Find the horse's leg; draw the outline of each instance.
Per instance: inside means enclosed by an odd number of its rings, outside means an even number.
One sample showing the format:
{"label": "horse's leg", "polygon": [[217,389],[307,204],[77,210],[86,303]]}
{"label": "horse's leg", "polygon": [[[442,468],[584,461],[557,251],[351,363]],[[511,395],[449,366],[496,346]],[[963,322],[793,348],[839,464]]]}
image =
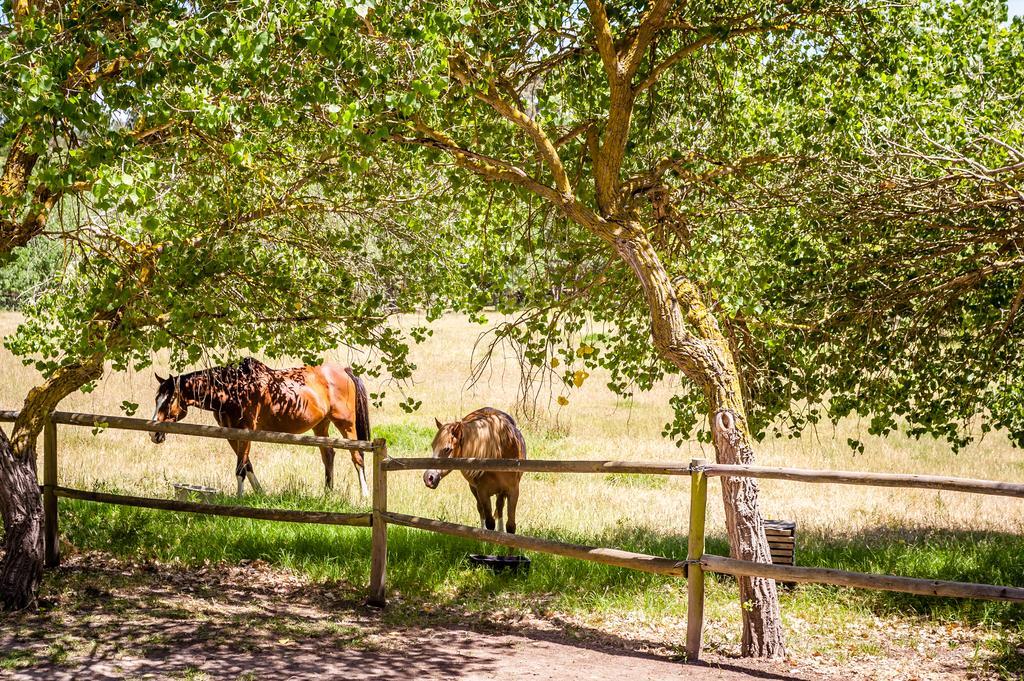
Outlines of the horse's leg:
{"label": "horse's leg", "polygon": [[480,491],[476,491],[478,506],[478,510],[481,516],[482,526],[484,529],[495,530],[495,519],[492,510],[490,496]]}
{"label": "horse's leg", "polygon": [[364,458],[361,451],[353,450],[351,452],[352,461],[357,473],[361,490],[361,495],[365,498],[371,496],[366,478],[365,471]]}
{"label": "horse's leg", "polygon": [[486,529],[486,515],[487,515],[483,500],[476,487],[470,484],[471,493],[476,501],[478,513],[480,518],[480,525],[482,529]]}
{"label": "horse's leg", "polygon": [[263,490],[254,473],[252,464],[249,458],[249,454],[251,446],[251,442],[245,441],[229,441],[236,454],[237,463],[236,468],[236,477],[238,484],[238,496],[242,496],[244,489],[244,483],[247,478],[250,483],[254,492],[262,494]]}
{"label": "horse's leg", "polygon": [[235,473],[237,482],[237,496],[241,497],[244,492],[244,485],[246,477],[247,468],[252,467],[248,460],[248,443],[229,439],[229,443],[236,455],[236,469]]}
{"label": "horse's leg", "polygon": [[498,492],[496,499],[495,507],[496,525],[496,530],[500,532],[505,532],[505,525],[503,519],[506,496],[505,492]]}
{"label": "horse's leg", "polygon": [[[325,490],[332,490],[334,481],[334,470],[335,450],[330,447],[320,447],[320,450],[325,472]],[[325,420],[313,428],[315,435],[323,437],[329,435],[329,421]]]}
{"label": "horse's leg", "polygon": [[516,530],[516,511],[519,492],[519,483],[517,482],[507,490],[508,512],[508,519],[506,525],[506,533],[515,534]]}
{"label": "horse's leg", "polygon": [[[358,450],[351,450],[351,459],[356,471],[361,490],[362,497],[366,498],[370,495],[365,473],[364,459],[362,453]],[[356,428],[354,422],[350,422],[339,419],[334,421],[335,425],[344,438],[352,440],[357,439]]]}
{"label": "horse's leg", "polygon": [[243,455],[240,447],[243,443],[233,440],[228,440],[229,444],[236,454],[236,471],[235,471],[237,483],[237,496],[241,497],[244,491],[245,473],[245,465],[243,461]]}

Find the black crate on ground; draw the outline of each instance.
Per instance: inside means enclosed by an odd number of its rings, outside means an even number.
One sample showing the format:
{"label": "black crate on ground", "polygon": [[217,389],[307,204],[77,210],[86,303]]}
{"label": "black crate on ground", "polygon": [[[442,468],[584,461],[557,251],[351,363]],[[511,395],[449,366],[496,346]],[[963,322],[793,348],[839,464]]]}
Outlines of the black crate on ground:
{"label": "black crate on ground", "polygon": [[[791,566],[795,564],[796,521],[765,520],[764,524],[766,537],[770,547],[772,564]],[[781,582],[782,586],[791,587],[795,586],[794,582]]]}

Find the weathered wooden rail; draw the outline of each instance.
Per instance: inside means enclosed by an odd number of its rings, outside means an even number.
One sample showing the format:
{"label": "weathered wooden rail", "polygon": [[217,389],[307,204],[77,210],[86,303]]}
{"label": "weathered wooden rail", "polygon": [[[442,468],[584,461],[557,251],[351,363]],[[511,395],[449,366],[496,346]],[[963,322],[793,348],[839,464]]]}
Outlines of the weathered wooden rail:
{"label": "weathered wooden rail", "polygon": [[[185,423],[159,423],[139,418],[53,411],[43,429],[43,485],[45,564],[51,568],[59,564],[59,518],[58,499],[62,497],[111,504],[179,512],[284,522],[370,527],[371,513],[343,513],[202,503],[182,500],[132,496],[68,488],[58,484],[58,424],[83,427],[164,433],[213,438],[317,447],[321,446],[386,454],[386,443],[381,439],[372,442],[339,438],[253,431]],[[18,411],[0,411],[0,422],[15,421]]]}
{"label": "weathered wooden rail", "polygon": [[929,489],[945,491],[962,492],[1024,498],[1024,485],[1008,482],[921,475],[786,468],[717,464],[703,464],[702,469],[707,477],[744,477],[786,480],[813,483],[827,483],[870,486]]}
{"label": "weathered wooden rail", "polygon": [[[188,423],[158,422],[144,419],[110,415],[103,415],[57,411],[52,413],[49,419],[51,423],[105,429],[155,432],[221,439],[280,444],[287,444],[307,446],[322,446],[349,450],[372,451],[375,442],[331,437],[326,437],[229,428]],[[19,412],[6,410],[0,412],[0,422],[10,422],[16,419]]]}
{"label": "weathered wooden rail", "polygon": [[[54,411],[44,429],[43,497],[46,527],[46,565],[58,565],[58,497],[171,511],[276,521],[372,527],[370,603],[383,606],[386,600],[387,526],[392,524],[642,571],[687,579],[688,603],[686,652],[691,661],[699,658],[702,645],[705,572],[903,592],[921,595],[1024,602],[1024,588],[915,578],[819,568],[764,564],[705,553],[705,526],[708,477],[740,476],[806,482],[928,489],[1024,498],[1024,484],[932,476],[726,465],[696,459],[687,464],[675,463],[596,460],[524,460],[506,461],[466,459],[438,461],[432,458],[388,458],[385,440],[363,441],[337,438],[251,431],[181,423],[160,423],[134,418]],[[345,513],[259,508],[140,497],[67,488],[58,484],[57,424],[308,446],[325,446],[373,453],[373,504],[371,513]],[[388,511],[388,473],[432,468],[555,473],[605,473],[687,475],[691,481],[687,556],[685,560],[636,553],[613,548],[587,546],[528,536],[510,534]],[[18,412],[0,410],[0,421],[14,421]]]}
{"label": "weathered wooden rail", "polygon": [[53,491],[57,497],[61,497],[117,505],[218,516],[233,517],[284,522],[370,527],[371,522],[371,513],[344,513],[319,511],[267,508],[214,504],[171,499],[149,498],[81,490],[56,486]]}
{"label": "weathered wooden rail", "polygon": [[[430,458],[380,458],[374,460],[374,515],[372,524],[374,553],[371,582],[371,603],[385,604],[387,523],[485,541],[516,548],[544,552],[670,576],[685,576],[688,582],[687,658],[698,660],[703,646],[704,572],[769,578],[787,582],[802,582],[902,592],[921,595],[1024,602],[1024,588],[905,577],[821,568],[787,566],[753,562],[705,553],[705,526],[708,477],[741,476],[807,482],[929,489],[1024,498],[1024,484],[934,476],[724,465],[697,459],[687,464],[675,463],[592,460],[587,461],[448,459],[443,462]],[[510,534],[429,519],[387,512],[387,477],[390,472],[432,469],[448,470],[477,470],[559,473],[636,473],[691,476],[691,489],[687,559],[681,560]]]}
{"label": "weathered wooden rail", "polygon": [[442,467],[435,458],[389,458],[382,464],[386,471],[415,470],[425,470],[439,467],[445,470],[466,470],[573,473],[609,473],[656,474],[689,476],[691,472],[690,464],[671,463],[598,460],[540,460],[446,459]]}

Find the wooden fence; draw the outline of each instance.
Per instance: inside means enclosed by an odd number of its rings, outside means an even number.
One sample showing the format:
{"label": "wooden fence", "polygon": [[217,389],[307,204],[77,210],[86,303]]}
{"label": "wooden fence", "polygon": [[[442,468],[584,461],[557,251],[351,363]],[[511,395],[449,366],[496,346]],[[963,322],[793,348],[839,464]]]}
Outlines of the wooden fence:
{"label": "wooden fence", "polygon": [[[543,552],[687,579],[688,598],[686,655],[690,661],[699,659],[702,646],[705,572],[769,578],[789,582],[804,582],[902,592],[923,595],[1024,602],[1024,588],[935,580],[817,568],[764,564],[705,553],[705,526],[708,477],[750,477],[818,483],[828,483],[930,489],[1024,498],[1024,484],[930,476],[761,467],[715,464],[697,458],[688,464],[651,462],[449,459],[443,462],[430,458],[387,458],[384,452],[374,453],[373,548],[370,601],[383,606],[385,599],[387,523],[485,541],[521,549]],[[690,476],[691,488],[687,556],[685,560],[647,555],[607,548],[592,547],[506,533],[389,512],[387,508],[387,475],[393,471],[435,469],[449,470],[479,470],[560,473],[636,473]]]}
{"label": "wooden fence", "polygon": [[[1024,588],[903,577],[817,568],[766,564],[705,554],[705,525],[708,477],[749,477],[807,482],[931,489],[1024,498],[1024,484],[928,476],[723,465],[696,459],[687,464],[652,462],[446,459],[443,463],[431,458],[389,458],[383,438],[371,442],[336,438],[253,431],[180,423],[157,423],[143,419],[54,411],[44,429],[43,495],[45,518],[46,564],[58,565],[58,497],[163,510],[278,521],[372,527],[370,603],[383,606],[386,599],[387,525],[393,524],[637,570],[687,579],[688,601],[686,652],[689,660],[698,660],[702,645],[705,572],[904,592],[912,594],[1024,602]],[[324,446],[372,453],[373,470],[372,513],[342,513],[259,508],[129,496],[73,489],[57,484],[58,424],[308,446]],[[389,472],[432,469],[530,472],[689,475],[691,484],[687,558],[676,559],[500,532],[388,511],[387,488]],[[14,421],[18,412],[0,411],[0,421]]]}
{"label": "wooden fence", "polygon": [[[83,427],[167,433],[221,439],[310,446],[386,453],[386,443],[381,439],[371,442],[338,438],[254,431],[184,423],[159,423],[143,419],[113,416],[63,412],[55,412],[50,415],[43,432],[43,496],[45,531],[45,562],[50,568],[59,564],[58,519],[58,499],[62,497],[111,504],[208,515],[302,523],[369,527],[371,519],[370,513],[343,513],[252,507],[133,496],[82,490],[60,486],[58,479],[58,424]],[[0,422],[14,421],[19,413],[15,411],[0,411]]]}

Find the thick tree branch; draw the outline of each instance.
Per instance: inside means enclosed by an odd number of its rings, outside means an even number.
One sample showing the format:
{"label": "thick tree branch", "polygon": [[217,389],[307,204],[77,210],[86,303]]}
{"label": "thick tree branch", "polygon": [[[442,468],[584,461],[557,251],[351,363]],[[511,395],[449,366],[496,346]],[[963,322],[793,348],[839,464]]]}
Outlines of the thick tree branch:
{"label": "thick tree branch", "polygon": [[61,192],[51,192],[46,186],[40,186],[35,193],[31,208],[21,221],[0,221],[0,257],[10,253],[16,248],[26,245],[32,239],[43,231],[49,216],[50,212],[59,199]]}
{"label": "thick tree branch", "polygon": [[[674,173],[687,185],[707,184],[717,179],[738,174],[755,167],[778,163],[796,163],[801,157],[769,154],[755,154],[728,161],[708,158],[701,154],[691,151],[678,158],[662,158],[651,170],[631,177],[623,182],[622,191],[625,196],[629,197],[662,187],[663,179],[668,173]],[[695,172],[685,166],[695,162],[702,162],[714,167],[702,172]]]}
{"label": "thick tree branch", "polygon": [[102,377],[103,363],[102,355],[98,354],[84,360],[60,367],[50,378],[30,390],[12,430],[11,442],[15,456],[33,456],[36,449],[36,441],[44,425],[47,415],[55,409],[60,401],[86,384]]}
{"label": "thick tree branch", "polygon": [[619,79],[620,73],[620,64],[606,10],[602,0],[587,0],[587,4],[591,18],[591,24],[595,34],[597,47],[609,82]]}
{"label": "thick tree branch", "polygon": [[670,69],[687,57],[695,53],[707,45],[723,42],[733,38],[752,34],[767,33],[774,30],[787,29],[784,22],[730,28],[727,33],[707,33],[694,41],[682,46],[655,66],[651,71],[635,88],[635,93],[638,95],[653,86]]}
{"label": "thick tree branch", "polygon": [[26,124],[21,127],[11,144],[4,165],[3,173],[0,177],[0,200],[15,203],[24,193],[27,189],[32,172],[38,159],[38,154],[30,150],[32,129]]}
{"label": "thick tree branch", "polygon": [[675,0],[659,0],[644,14],[635,36],[628,46],[623,61],[623,69],[627,79],[631,79],[638,69],[653,39],[662,28]]}
{"label": "thick tree branch", "polygon": [[[970,289],[974,287],[981,281],[993,275],[1006,270],[1024,268],[1024,257],[1011,260],[992,262],[946,281],[922,293],[926,295],[932,295],[958,289]],[[912,280],[906,288],[912,289],[917,280]]]}
{"label": "thick tree branch", "polygon": [[[594,165],[595,192],[599,210],[605,216],[615,215],[619,209],[619,176],[627,142],[635,97],[630,83],[631,79],[618,55],[605,7],[601,0],[587,0],[598,51],[601,56],[609,85],[609,112],[603,140],[600,144],[591,146],[591,154]],[[648,13],[644,19],[657,19],[657,14]],[[629,44],[636,45],[635,40]]]}
{"label": "thick tree branch", "polygon": [[637,94],[644,92],[651,87],[670,69],[688,56],[695,53],[702,48],[717,41],[718,37],[711,35],[706,35],[690,43],[679,48],[668,57],[656,65],[651,71],[635,88]]}
{"label": "thick tree branch", "polygon": [[558,192],[551,187],[541,182],[522,169],[509,162],[478,153],[462,146],[445,134],[430,127],[420,120],[413,120],[414,127],[423,137],[391,136],[394,142],[435,148],[447,153],[455,160],[456,164],[488,179],[508,182],[525,188],[544,199],[558,203],[560,199]]}
{"label": "thick tree branch", "polygon": [[392,140],[401,143],[432,147],[447,152],[462,167],[490,180],[507,182],[523,187],[550,203],[569,219],[584,227],[603,240],[613,245],[620,241],[634,237],[633,227],[626,223],[619,223],[607,220],[577,199],[572,193],[563,193],[541,182],[513,164],[475,152],[460,145],[445,134],[430,127],[420,120],[413,120],[415,128],[423,137],[415,138],[395,136]]}
{"label": "thick tree branch", "polygon": [[558,138],[554,143],[555,148],[560,148],[580,135],[588,132],[595,125],[595,121],[589,119],[575,126]]}
{"label": "thick tree branch", "polygon": [[539,124],[518,107],[500,95],[493,83],[488,82],[484,88],[478,87],[479,78],[464,52],[449,60],[453,74],[465,86],[471,88],[475,97],[491,106],[498,114],[518,127],[530,138],[552,175],[556,191],[567,197],[573,197],[573,191],[562,161],[555,146]]}

